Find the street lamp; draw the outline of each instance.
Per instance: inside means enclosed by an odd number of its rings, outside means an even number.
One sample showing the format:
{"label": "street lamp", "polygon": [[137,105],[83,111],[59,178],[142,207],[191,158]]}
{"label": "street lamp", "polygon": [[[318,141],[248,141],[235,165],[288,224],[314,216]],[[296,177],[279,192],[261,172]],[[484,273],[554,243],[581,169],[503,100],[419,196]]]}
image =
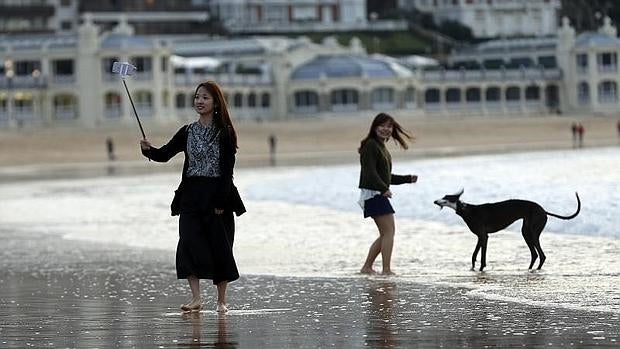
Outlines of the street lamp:
{"label": "street lamp", "polygon": [[12,89],[13,78],[14,76],[13,63],[10,59],[4,62],[5,73],[5,77],[7,80],[7,89],[8,93],[7,100],[7,111],[9,125],[12,121],[12,104],[13,106]]}

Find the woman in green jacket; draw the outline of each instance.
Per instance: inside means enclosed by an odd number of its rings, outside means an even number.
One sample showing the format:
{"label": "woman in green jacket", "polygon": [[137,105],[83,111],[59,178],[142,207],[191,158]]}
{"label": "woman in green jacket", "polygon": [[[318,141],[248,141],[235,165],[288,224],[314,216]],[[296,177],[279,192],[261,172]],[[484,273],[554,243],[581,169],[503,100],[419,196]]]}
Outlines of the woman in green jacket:
{"label": "woman in green jacket", "polygon": [[408,148],[407,140],[412,140],[413,136],[405,130],[389,114],[381,113],[376,116],[371,125],[368,135],[362,140],[359,150],[361,167],[359,185],[361,192],[359,203],[364,211],[364,217],[372,217],[375,222],[379,232],[379,236],[371,245],[365,262],[360,272],[364,274],[375,274],[372,265],[380,252],[382,256],[382,275],[393,275],[391,268],[391,258],[395,232],[394,211],[389,201],[391,197],[390,184],[416,183],[418,175],[396,175],[391,173],[392,166],[390,154],[385,144],[391,137],[404,149]]}

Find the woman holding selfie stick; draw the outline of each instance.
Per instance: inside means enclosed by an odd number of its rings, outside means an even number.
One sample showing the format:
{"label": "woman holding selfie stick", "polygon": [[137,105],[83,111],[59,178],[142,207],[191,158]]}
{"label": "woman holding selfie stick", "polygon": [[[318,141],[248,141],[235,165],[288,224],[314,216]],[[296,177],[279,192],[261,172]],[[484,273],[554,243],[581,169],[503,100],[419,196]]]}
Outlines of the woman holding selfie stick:
{"label": "woman holding selfie stick", "polygon": [[392,196],[390,184],[417,183],[417,175],[396,175],[391,173],[392,165],[391,156],[386,146],[387,141],[391,138],[403,149],[409,148],[406,140],[412,140],[413,136],[406,131],[389,115],[385,113],[379,113],[372,122],[368,135],[362,140],[359,150],[361,167],[359,185],[361,190],[359,203],[364,212],[364,218],[372,217],[378,229],[379,236],[371,245],[365,262],[360,271],[363,274],[375,274],[373,264],[378,255],[382,254],[382,275],[393,275],[391,268],[391,259],[395,232],[394,211],[389,200]]}
{"label": "woman holding selfie stick", "polygon": [[226,293],[228,283],[238,279],[239,275],[233,255],[234,227],[233,212],[238,216],[245,212],[245,208],[237,190],[233,183],[233,173],[237,143],[237,136],[221,89],[214,81],[208,81],[197,86],[194,97],[194,107],[199,117],[193,122],[180,128],[168,143],[160,148],[155,147],[146,139],[140,141],[143,155],[157,162],[166,162],[182,151],[185,156],[181,183],[175,194],[171,207],[173,215],[179,215],[179,239],[176,254],[176,268],[178,280],[187,278],[193,298],[187,303],[180,306],[183,311],[199,311],[202,307],[199,279],[211,279],[217,287],[217,312],[227,312]]}

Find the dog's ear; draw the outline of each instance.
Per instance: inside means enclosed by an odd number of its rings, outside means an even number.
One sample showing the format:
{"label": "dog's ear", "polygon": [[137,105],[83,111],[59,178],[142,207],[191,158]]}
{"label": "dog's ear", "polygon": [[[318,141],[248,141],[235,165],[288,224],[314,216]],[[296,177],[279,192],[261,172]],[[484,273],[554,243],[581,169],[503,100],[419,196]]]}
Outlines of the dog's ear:
{"label": "dog's ear", "polygon": [[457,193],[456,192],[455,196],[459,197],[463,194],[464,190],[464,188],[460,188],[462,189]]}

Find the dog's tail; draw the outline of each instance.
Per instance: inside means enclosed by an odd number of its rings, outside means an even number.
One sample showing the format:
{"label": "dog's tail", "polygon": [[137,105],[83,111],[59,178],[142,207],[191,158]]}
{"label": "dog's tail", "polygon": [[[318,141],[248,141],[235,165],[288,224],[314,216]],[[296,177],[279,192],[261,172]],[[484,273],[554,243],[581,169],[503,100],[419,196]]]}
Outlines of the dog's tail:
{"label": "dog's tail", "polygon": [[580,213],[581,203],[580,204],[580,199],[577,192],[575,192],[575,193],[577,200],[577,209],[575,213],[569,216],[562,216],[552,213],[545,211],[547,214],[548,215],[558,218],[562,219],[567,220],[574,218]]}

